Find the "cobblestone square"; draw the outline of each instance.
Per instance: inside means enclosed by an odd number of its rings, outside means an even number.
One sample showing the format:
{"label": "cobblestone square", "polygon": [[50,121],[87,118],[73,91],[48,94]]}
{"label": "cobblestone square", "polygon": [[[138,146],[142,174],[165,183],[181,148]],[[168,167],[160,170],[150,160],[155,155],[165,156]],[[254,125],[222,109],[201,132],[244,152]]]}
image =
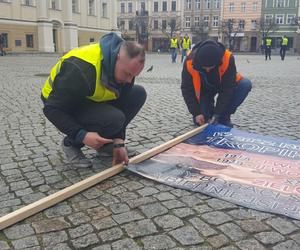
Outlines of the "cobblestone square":
{"label": "cobblestone square", "polygon": [[[0,249],[132,249],[291,249],[300,250],[300,222],[286,217],[252,210],[227,203],[211,197],[169,187],[124,171],[120,174],[8,228],[0,231]],[[63,135],[43,116],[40,92],[49,71],[58,59],[59,55],[36,54],[0,57],[0,217],[58,191],[103,170],[111,165],[111,158],[98,159],[94,150],[88,149],[84,151],[93,161],[93,167],[89,169],[76,169],[67,163],[60,149],[60,145]],[[279,55],[273,55],[271,61],[265,61],[263,55],[236,55],[237,70],[252,80],[253,87],[247,99],[233,116],[234,127],[250,132],[278,136],[300,141],[300,56],[287,56],[285,61],[281,61]],[[136,80],[136,84],[142,84],[146,89],[148,97],[142,110],[128,128],[127,135],[127,145],[141,153],[188,131],[193,128],[192,120],[182,99],[180,87],[181,67],[178,57],[176,64],[172,64],[170,56],[166,54],[148,54],[145,69]],[[150,73],[146,70],[153,65],[153,69]]]}

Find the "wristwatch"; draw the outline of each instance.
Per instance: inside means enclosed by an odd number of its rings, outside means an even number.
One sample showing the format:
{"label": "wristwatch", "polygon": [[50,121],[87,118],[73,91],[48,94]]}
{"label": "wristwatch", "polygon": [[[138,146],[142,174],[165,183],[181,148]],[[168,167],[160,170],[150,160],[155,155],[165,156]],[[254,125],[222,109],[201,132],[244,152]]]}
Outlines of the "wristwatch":
{"label": "wristwatch", "polygon": [[125,147],[125,144],[123,143],[115,143],[117,144],[113,144],[113,148],[120,148]]}

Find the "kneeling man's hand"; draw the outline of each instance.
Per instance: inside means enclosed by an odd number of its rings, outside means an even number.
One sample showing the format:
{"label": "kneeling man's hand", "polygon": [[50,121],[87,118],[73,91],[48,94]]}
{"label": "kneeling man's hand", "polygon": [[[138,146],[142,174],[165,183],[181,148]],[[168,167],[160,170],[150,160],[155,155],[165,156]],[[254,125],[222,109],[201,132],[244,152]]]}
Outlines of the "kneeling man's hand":
{"label": "kneeling man's hand", "polygon": [[112,143],[114,141],[111,139],[109,139],[101,137],[97,132],[88,132],[85,137],[83,141],[83,142],[85,145],[95,149],[98,149],[104,145],[108,143]]}

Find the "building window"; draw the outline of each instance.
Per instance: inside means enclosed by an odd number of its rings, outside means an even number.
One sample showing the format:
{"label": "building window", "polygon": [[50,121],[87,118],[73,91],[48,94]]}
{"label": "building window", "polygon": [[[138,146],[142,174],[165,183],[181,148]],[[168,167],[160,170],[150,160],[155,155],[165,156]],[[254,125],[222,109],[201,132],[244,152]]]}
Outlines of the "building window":
{"label": "building window", "polygon": [[79,4],[78,0],[72,0],[72,12],[75,13],[79,13]]}
{"label": "building window", "polygon": [[20,40],[15,40],[15,46],[18,47],[22,46],[22,41]]}
{"label": "building window", "polygon": [[88,11],[88,15],[95,15],[95,0],[89,0]]}
{"label": "building window", "polygon": [[213,19],[213,27],[218,27],[219,25],[219,16],[214,16]]}
{"label": "building window", "polygon": [[132,13],[132,3],[130,1],[128,4],[128,13]]}
{"label": "building window", "polygon": [[241,5],[241,12],[246,12],[246,2],[242,2]]}
{"label": "building window", "polygon": [[257,26],[257,20],[251,20],[251,28],[252,30],[256,30]]}
{"label": "building window", "polygon": [[4,48],[8,48],[8,34],[6,33],[2,33],[3,40],[3,44]]}
{"label": "building window", "polygon": [[158,2],[154,2],[154,12],[158,12]]}
{"label": "building window", "polygon": [[191,0],[186,0],[185,3],[185,9],[187,10],[191,10],[191,6],[192,6]]}
{"label": "building window", "polygon": [[240,20],[239,23],[239,29],[244,29],[245,27],[245,20]]}
{"label": "building window", "polygon": [[201,0],[195,0],[195,10],[200,10],[201,6]]}
{"label": "building window", "polygon": [[158,20],[154,20],[153,25],[154,30],[158,30]]}
{"label": "building window", "polygon": [[221,0],[215,0],[215,9],[220,9],[221,6],[220,1]]}
{"label": "building window", "polygon": [[141,2],[141,12],[144,13],[146,9],[145,6],[145,2]]}
{"label": "building window", "polygon": [[102,3],[102,16],[103,18],[107,18],[107,3]]}
{"label": "building window", "polygon": [[[23,5],[28,6],[34,6],[33,0],[23,0]],[[1,1],[0,0],[0,2],[1,2]]]}
{"label": "building window", "polygon": [[200,25],[200,18],[201,17],[198,16],[194,17],[194,25],[195,27],[199,27]]}
{"label": "building window", "polygon": [[134,25],[133,20],[129,20],[128,23],[128,29],[130,30],[134,30]]}
{"label": "building window", "polygon": [[186,17],[185,20],[185,26],[186,28],[190,28],[191,24],[191,18],[190,17]]}
{"label": "building window", "polygon": [[172,1],[171,6],[171,11],[176,11],[176,1]]}
{"label": "building window", "polygon": [[294,14],[288,14],[287,17],[286,24],[295,24],[296,15]]}
{"label": "building window", "polygon": [[162,11],[166,12],[167,10],[167,1],[163,1],[162,4]]}
{"label": "building window", "polygon": [[125,3],[120,3],[120,11],[123,15],[125,12]]}
{"label": "building window", "polygon": [[50,3],[50,8],[54,10],[60,10],[60,4],[59,0],[51,0]]}
{"label": "building window", "polygon": [[209,25],[209,16],[204,16],[203,18],[205,28],[206,27],[210,26]]}
{"label": "building window", "polygon": [[166,20],[162,20],[162,28],[164,31],[167,27],[167,21]]}
{"label": "building window", "polygon": [[33,35],[31,34],[27,34],[26,37],[26,47],[29,48],[33,48]]}
{"label": "building window", "polygon": [[252,8],[253,12],[256,12],[257,11],[257,7],[258,3],[257,2],[253,2]]}
{"label": "building window", "polygon": [[285,7],[285,0],[276,0],[275,7]]}
{"label": "building window", "polygon": [[284,15],[282,14],[279,14],[275,15],[275,23],[278,24],[283,24],[284,22]]}
{"label": "building window", "polygon": [[229,12],[233,12],[234,10],[234,3],[229,3]]}
{"label": "building window", "polygon": [[268,14],[266,15],[265,16],[265,23],[267,24],[271,24],[272,23],[273,15]]}
{"label": "building window", "polygon": [[205,4],[205,9],[210,9],[211,7],[211,0],[205,0],[204,6]]}

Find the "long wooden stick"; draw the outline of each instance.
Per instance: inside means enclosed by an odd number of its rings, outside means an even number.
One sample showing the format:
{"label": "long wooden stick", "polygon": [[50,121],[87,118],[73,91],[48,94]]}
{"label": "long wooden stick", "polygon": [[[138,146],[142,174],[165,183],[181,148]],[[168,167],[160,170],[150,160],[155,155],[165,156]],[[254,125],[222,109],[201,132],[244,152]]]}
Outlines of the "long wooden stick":
{"label": "long wooden stick", "polygon": [[[0,218],[0,231],[26,218],[35,214],[60,202],[90,187],[91,187],[104,180],[119,173],[124,170],[124,164],[118,164],[114,166],[101,172],[72,185],[57,192],[41,199],[33,203],[19,209]],[[197,134],[203,130],[207,125],[207,124],[204,125],[186,133],[171,140],[163,144],[138,155],[130,159],[129,163],[133,164],[138,163],[172,147],[181,142]]]}

